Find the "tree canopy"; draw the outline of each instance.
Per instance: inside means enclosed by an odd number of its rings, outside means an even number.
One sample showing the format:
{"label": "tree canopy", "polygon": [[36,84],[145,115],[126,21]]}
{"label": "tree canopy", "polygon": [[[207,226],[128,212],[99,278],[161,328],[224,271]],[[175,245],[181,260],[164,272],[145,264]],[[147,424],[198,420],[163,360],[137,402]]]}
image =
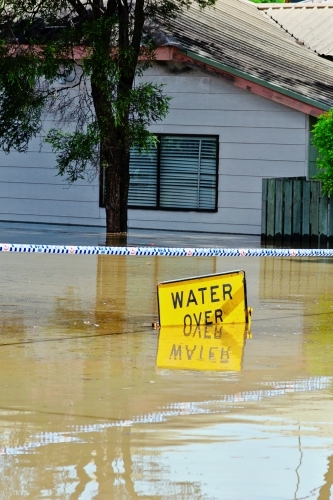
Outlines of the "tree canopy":
{"label": "tree canopy", "polygon": [[167,115],[169,98],[164,94],[162,86],[151,82],[137,82],[137,78],[154,62],[155,43],[152,34],[195,1],[203,8],[214,4],[215,0],[2,0],[0,23],[0,147],[8,154],[12,149],[21,152],[27,151],[30,139],[40,134],[51,144],[56,156],[58,172],[72,182],[87,175],[91,169],[103,177],[103,194],[106,211],[107,232],[125,232],[127,228],[127,204],[129,180],[129,148],[134,145],[140,150],[146,150],[157,140],[148,130],[148,126]]}
{"label": "tree canopy", "polygon": [[314,177],[322,181],[322,189],[324,194],[329,195],[333,194],[333,108],[328,112],[320,115],[317,122],[312,129],[313,135],[312,141],[318,152],[318,156],[316,162],[319,173]]}

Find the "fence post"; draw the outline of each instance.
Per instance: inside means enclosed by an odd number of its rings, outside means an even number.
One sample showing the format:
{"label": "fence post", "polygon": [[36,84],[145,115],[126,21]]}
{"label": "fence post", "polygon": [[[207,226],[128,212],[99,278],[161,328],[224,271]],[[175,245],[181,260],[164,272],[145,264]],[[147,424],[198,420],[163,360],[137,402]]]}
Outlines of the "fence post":
{"label": "fence post", "polygon": [[262,194],[261,215],[261,244],[265,244],[266,242],[267,230],[267,193],[268,179],[263,178],[262,181]]}
{"label": "fence post", "polygon": [[275,222],[275,227],[274,231],[275,237],[275,242],[282,245],[283,239],[283,194],[284,180],[277,178],[275,185],[275,218],[274,216]]}
{"label": "fence post", "polygon": [[290,246],[291,242],[292,230],[292,207],[293,201],[292,197],[293,193],[292,186],[292,180],[287,178],[288,179],[284,179],[284,245]]}
{"label": "fence post", "polygon": [[274,214],[275,204],[275,178],[272,179],[268,179],[267,200],[267,242],[273,242],[275,234],[275,218]]}
{"label": "fence post", "polygon": [[302,240],[302,247],[307,249],[310,245],[310,182],[304,179],[302,182]]}
{"label": "fence post", "polygon": [[[328,197],[320,193],[319,206],[319,248],[327,248],[328,224],[328,212],[329,202]],[[321,183],[320,185],[320,192],[321,190]]]}
{"label": "fence post", "polygon": [[310,243],[312,248],[318,248],[319,222],[319,205],[320,187],[320,183],[317,181],[310,181],[310,191],[311,189],[310,196]]}
{"label": "fence post", "polygon": [[333,246],[333,196],[331,195],[329,199],[329,207],[328,226],[328,242],[329,248],[332,248]]}
{"label": "fence post", "polygon": [[301,230],[302,198],[302,181],[296,178],[293,182],[293,201],[292,212],[293,210],[292,217],[292,236],[293,246],[299,246],[301,242]]}

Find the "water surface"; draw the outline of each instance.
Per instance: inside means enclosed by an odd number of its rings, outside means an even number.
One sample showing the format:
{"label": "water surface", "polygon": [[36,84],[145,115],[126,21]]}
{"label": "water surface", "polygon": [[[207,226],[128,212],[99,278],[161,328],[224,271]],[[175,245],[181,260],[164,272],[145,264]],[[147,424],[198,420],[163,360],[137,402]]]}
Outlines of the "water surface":
{"label": "water surface", "polygon": [[[233,499],[329,499],[333,481],[333,426],[332,421],[333,353],[333,259],[130,257],[0,254],[1,276],[0,329],[0,498],[5,500],[26,498],[39,499]],[[247,274],[248,302],[254,309],[251,333],[224,332],[222,342],[233,342],[234,362],[220,370],[161,365],[158,356],[164,340],[150,324],[157,320],[156,284],[160,281],[243,268]]]}

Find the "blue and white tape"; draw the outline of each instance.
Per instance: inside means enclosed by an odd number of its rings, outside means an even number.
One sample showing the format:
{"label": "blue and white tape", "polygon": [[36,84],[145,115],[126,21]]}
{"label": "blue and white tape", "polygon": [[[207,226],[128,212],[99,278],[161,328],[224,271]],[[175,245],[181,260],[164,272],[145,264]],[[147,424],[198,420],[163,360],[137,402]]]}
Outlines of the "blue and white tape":
{"label": "blue and white tape", "polygon": [[172,256],[195,257],[297,257],[333,257],[333,249],[282,249],[260,248],[190,248],[180,247],[176,248],[160,247],[148,247],[144,246],[138,247],[131,246],[127,247],[82,246],[41,245],[19,244],[0,244],[0,252],[42,253],[52,254],[99,255],[149,256]]}

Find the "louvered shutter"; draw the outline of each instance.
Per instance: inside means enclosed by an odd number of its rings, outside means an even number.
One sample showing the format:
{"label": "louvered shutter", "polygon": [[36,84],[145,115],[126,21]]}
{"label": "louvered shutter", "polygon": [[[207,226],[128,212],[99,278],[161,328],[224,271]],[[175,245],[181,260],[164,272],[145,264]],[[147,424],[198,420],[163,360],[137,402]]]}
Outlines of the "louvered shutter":
{"label": "louvered shutter", "polygon": [[129,197],[128,202],[129,206],[156,207],[157,202],[156,197],[157,171],[157,147],[153,147],[149,152],[145,152],[140,154],[136,148],[131,148],[130,161],[130,174]]}
{"label": "louvered shutter", "polygon": [[167,208],[200,209],[215,209],[216,199],[216,162],[217,146],[216,139],[204,137],[174,136],[161,136],[160,171],[160,208]]}

